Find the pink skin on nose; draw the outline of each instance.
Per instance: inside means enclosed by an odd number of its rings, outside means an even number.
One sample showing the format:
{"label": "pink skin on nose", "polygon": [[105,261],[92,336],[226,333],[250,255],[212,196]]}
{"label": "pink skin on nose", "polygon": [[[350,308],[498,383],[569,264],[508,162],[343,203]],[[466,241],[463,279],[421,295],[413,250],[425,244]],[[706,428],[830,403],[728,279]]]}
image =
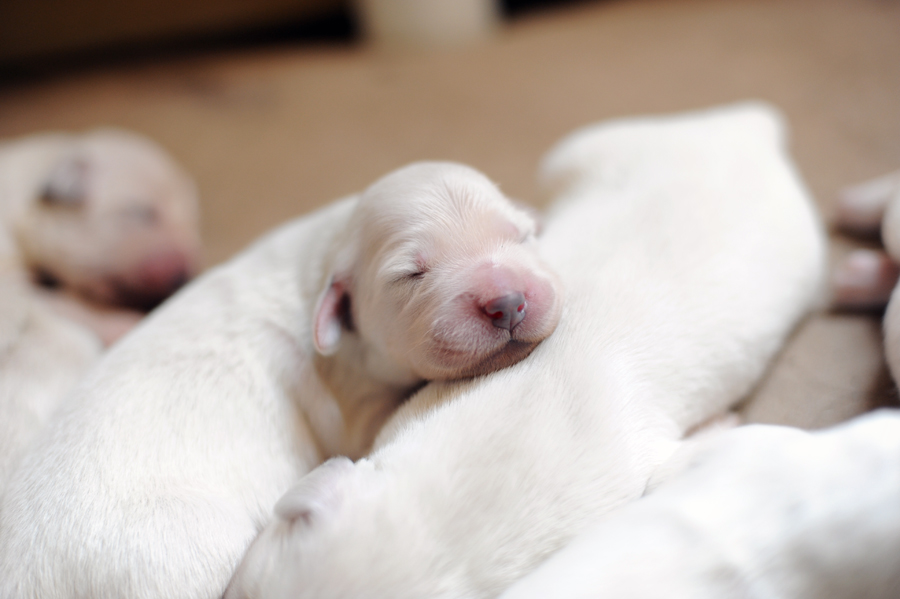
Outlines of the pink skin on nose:
{"label": "pink skin on nose", "polygon": [[476,304],[480,311],[487,316],[495,327],[512,331],[525,319],[529,305],[527,298],[531,296],[538,285],[530,272],[525,269],[502,265],[489,265],[478,267],[472,274],[472,289],[475,290]]}

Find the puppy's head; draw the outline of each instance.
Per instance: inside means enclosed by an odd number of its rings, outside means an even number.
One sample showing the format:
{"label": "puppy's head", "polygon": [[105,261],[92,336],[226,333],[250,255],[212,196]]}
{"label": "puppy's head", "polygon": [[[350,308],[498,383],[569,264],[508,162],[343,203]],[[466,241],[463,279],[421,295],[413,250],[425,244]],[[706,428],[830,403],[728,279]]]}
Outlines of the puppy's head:
{"label": "puppy's head", "polygon": [[437,552],[429,538],[430,529],[406,502],[404,489],[395,485],[365,458],[355,464],[344,458],[333,458],[308,474],[276,504],[273,517],[246,552],[224,595],[224,599],[248,599],[262,597],[277,599],[346,599],[364,597],[393,597],[398,599],[455,596],[460,594],[439,594],[434,591],[443,585],[433,576],[434,566],[428,559]]}
{"label": "puppy's head", "polygon": [[33,189],[33,197],[16,230],[19,246],[28,265],[45,280],[67,287],[94,301],[143,309],[151,308],[167,297],[194,274],[198,267],[199,245],[196,188],[191,179],[159,148],[144,138],[120,131],[102,130],[76,138],[61,153]]}
{"label": "puppy's head", "polygon": [[333,272],[319,300],[314,323],[316,349],[325,354],[335,351],[343,333],[351,330],[391,365],[422,379],[437,380],[475,376],[506,367],[526,357],[534,347],[555,329],[561,312],[561,289],[557,278],[538,256],[535,238],[536,223],[530,214],[514,206],[486,177],[471,168],[451,163],[417,163],[389,174],[364,192],[351,221],[349,240],[336,254]]}

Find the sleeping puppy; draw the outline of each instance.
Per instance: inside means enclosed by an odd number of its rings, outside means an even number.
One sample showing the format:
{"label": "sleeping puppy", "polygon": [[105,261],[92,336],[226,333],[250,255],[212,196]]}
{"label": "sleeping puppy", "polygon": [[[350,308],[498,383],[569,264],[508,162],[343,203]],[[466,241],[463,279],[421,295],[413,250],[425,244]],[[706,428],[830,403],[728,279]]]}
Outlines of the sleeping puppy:
{"label": "sleeping puppy", "polygon": [[677,449],[685,432],[739,400],[749,390],[799,318],[819,293],[824,263],[824,241],[819,220],[785,152],[781,122],[769,107],[751,104],[674,117],[620,121],[587,128],[564,141],[546,159],[543,177],[558,202],[542,233],[541,250],[566,287],[566,304],[557,331],[520,363],[472,382],[429,384],[401,408],[385,426],[371,455],[354,463],[337,457],[313,471],[277,503],[274,517],[249,550],[230,585],[226,598],[478,598],[495,596],[604,513],[642,495],[653,473]]}
{"label": "sleeping puppy", "polygon": [[[18,455],[88,368],[98,359],[103,348],[133,327],[142,315],[131,308],[148,308],[174,291],[196,268],[198,248],[195,189],[193,183],[162,150],[146,139],[125,132],[102,130],[83,135],[38,135],[0,145],[0,349],[0,493]],[[53,290],[36,284],[35,279],[53,283]]]}
{"label": "sleeping puppy", "polygon": [[615,512],[577,538],[501,595],[501,599],[582,599],[606,597],[625,599],[741,599],[749,597],[789,597],[793,599],[895,599],[900,588],[900,412],[886,410],[857,418],[833,429],[812,433],[784,427],[750,425],[710,437],[690,452],[687,470],[649,495]]}
{"label": "sleeping puppy", "polygon": [[[219,598],[249,544],[265,523],[277,498],[301,475],[332,455],[363,456],[384,420],[425,376],[457,377],[505,365],[553,331],[561,308],[556,280],[536,253],[533,220],[512,206],[481,173],[454,163],[423,163],[392,173],[358,197],[348,198],[279,229],[230,262],[211,271],[160,308],[114,348],[97,365],[16,469],[0,509],[0,597]],[[414,332],[399,337],[384,322]]]}
{"label": "sleeping puppy", "polygon": [[199,248],[196,188],[192,181],[162,149],[143,137],[117,130],[98,130],[82,135],[44,134],[0,144],[0,252],[33,271],[35,277],[98,304],[147,310],[160,303],[197,271]]}
{"label": "sleeping puppy", "polygon": [[557,326],[562,304],[559,281],[537,256],[534,218],[508,201],[483,174],[459,164],[422,162],[397,170],[371,186],[360,198],[345,230],[336,236],[328,255],[329,276],[317,303],[314,330],[315,348],[326,357],[338,351],[343,330],[354,332],[365,345],[365,353],[340,363],[365,363],[370,377],[390,377],[411,386],[423,381],[464,378],[491,372],[521,360]]}

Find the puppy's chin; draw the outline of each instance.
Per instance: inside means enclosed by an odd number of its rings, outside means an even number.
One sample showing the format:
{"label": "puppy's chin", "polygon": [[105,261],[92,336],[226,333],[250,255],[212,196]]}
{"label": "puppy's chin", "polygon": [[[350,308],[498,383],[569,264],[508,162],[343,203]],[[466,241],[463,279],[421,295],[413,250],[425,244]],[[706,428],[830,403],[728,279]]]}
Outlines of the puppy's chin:
{"label": "puppy's chin", "polygon": [[[537,346],[542,341],[524,341],[511,339],[504,344],[487,355],[479,357],[473,360],[468,359],[460,367],[455,367],[451,364],[445,355],[436,359],[436,364],[430,368],[424,369],[430,371],[423,373],[426,380],[452,380],[470,378],[491,373],[510,366],[526,358]],[[458,361],[460,356],[456,355],[454,361]]]}

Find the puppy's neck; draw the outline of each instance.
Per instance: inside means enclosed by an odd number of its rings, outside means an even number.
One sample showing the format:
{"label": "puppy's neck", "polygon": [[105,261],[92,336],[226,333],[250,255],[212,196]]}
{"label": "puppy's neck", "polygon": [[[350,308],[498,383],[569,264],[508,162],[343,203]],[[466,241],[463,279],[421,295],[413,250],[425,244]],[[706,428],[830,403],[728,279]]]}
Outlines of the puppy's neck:
{"label": "puppy's neck", "polygon": [[383,424],[403,402],[426,382],[409,373],[386,364],[377,358],[378,354],[366,346],[356,334],[344,332],[339,350],[334,355],[325,357],[317,354],[314,359],[314,365],[317,375],[336,401],[344,422],[344,440],[341,446],[342,453],[354,460],[368,453]]}

